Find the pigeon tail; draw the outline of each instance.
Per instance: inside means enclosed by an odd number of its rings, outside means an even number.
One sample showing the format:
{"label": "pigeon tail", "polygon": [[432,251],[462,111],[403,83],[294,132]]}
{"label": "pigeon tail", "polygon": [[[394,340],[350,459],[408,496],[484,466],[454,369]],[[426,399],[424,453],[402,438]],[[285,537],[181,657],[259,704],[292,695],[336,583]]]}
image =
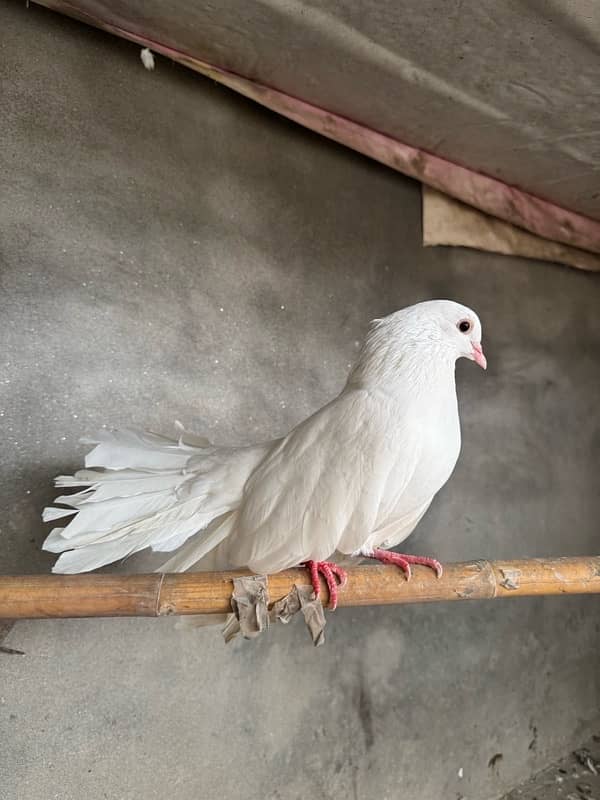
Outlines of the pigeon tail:
{"label": "pigeon tail", "polygon": [[[45,540],[43,549],[60,555],[52,572],[70,574],[91,571],[147,548],[160,552],[169,552],[181,547],[189,538],[208,528],[207,534],[194,537],[193,564],[217,546],[231,531],[232,513],[241,501],[245,482],[270,449],[271,444],[240,448],[215,447],[207,440],[190,434],[182,429],[178,441],[134,428],[112,431],[104,430],[85,442],[95,445],[85,460],[85,468],[70,476],[59,476],[54,483],[59,487],[80,489],[75,493],[61,495],[54,501],[63,507],[47,507],[43,513],[44,522],[73,516],[65,527],[54,528]],[[175,571],[186,569],[173,564],[170,568]]]}

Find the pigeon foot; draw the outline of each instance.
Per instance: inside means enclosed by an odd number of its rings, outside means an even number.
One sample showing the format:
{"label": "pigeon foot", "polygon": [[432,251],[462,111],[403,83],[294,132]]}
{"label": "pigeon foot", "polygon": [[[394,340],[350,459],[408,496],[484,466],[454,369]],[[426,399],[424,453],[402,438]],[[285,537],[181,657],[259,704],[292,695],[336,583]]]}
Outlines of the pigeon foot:
{"label": "pigeon foot", "polygon": [[303,564],[309,571],[312,585],[316,598],[320,597],[321,588],[319,574],[323,575],[329,591],[329,606],[332,610],[336,610],[338,599],[338,587],[343,587],[347,581],[347,572],[336,564],[332,562],[309,560]]}
{"label": "pigeon foot", "polygon": [[375,548],[371,551],[367,552],[361,552],[361,556],[374,559],[386,564],[393,564],[401,568],[409,581],[412,575],[411,564],[426,566],[434,570],[439,579],[443,573],[443,568],[440,562],[433,558],[403,554],[385,550],[381,548]]}

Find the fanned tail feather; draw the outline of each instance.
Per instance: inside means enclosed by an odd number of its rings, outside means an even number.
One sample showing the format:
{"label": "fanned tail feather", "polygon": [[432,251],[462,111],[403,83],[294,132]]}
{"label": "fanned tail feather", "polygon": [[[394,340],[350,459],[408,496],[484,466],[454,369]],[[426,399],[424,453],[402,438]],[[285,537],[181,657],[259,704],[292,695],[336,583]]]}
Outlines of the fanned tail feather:
{"label": "fanned tail feather", "polygon": [[[96,437],[84,441],[95,446],[85,459],[85,468],[70,476],[59,476],[55,483],[60,488],[79,488],[76,493],[59,496],[55,502],[70,508],[50,507],[44,510],[43,519],[50,522],[74,514],[73,518],[64,528],[54,528],[44,542],[43,549],[61,554],[53,568],[53,572],[70,574],[89,571],[122,559],[148,547],[155,551],[166,552],[175,550],[194,537],[184,551],[164,566],[177,571],[186,569],[216,547],[231,531],[233,512],[240,502],[246,480],[269,449],[271,444],[245,448],[221,448],[213,446],[205,439],[182,432],[178,441],[134,428],[115,431],[101,431]],[[206,534],[194,535],[207,528]]]}

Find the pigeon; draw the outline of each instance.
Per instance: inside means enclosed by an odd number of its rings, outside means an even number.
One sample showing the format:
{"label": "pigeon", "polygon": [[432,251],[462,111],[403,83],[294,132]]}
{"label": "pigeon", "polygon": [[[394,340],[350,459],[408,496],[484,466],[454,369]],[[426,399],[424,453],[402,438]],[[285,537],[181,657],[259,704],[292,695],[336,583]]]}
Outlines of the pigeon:
{"label": "pigeon", "polygon": [[245,568],[262,575],[301,565],[308,569],[316,598],[320,595],[320,575],[329,589],[329,606],[334,609],[348,574],[342,565],[353,558],[397,565],[409,580],[412,565],[421,564],[442,575],[442,566],[436,559],[389,551],[410,535],[455,467],[462,446],[455,381],[455,361],[464,356],[486,369],[479,318],[471,309],[451,300],[427,300],[371,322],[364,344],[340,394],[282,438],[246,447],[220,447],[179,427],[178,439],[134,428],[104,430],[84,442],[95,445],[85,460],[85,469],[56,479],[56,486],[80,490],[56,497],[57,506],[44,509],[45,522],[72,517],[66,526],[52,529],[42,548],[59,555],[52,572],[68,574],[91,571],[147,548],[173,554],[160,571]]}

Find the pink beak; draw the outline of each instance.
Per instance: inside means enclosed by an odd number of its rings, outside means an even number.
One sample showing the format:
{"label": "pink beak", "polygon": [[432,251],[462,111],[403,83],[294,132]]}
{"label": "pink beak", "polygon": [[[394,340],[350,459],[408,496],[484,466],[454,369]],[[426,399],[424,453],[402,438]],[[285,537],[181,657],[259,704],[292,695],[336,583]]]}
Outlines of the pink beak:
{"label": "pink beak", "polygon": [[473,359],[479,366],[485,370],[487,367],[487,360],[483,352],[481,344],[472,344],[473,352]]}

